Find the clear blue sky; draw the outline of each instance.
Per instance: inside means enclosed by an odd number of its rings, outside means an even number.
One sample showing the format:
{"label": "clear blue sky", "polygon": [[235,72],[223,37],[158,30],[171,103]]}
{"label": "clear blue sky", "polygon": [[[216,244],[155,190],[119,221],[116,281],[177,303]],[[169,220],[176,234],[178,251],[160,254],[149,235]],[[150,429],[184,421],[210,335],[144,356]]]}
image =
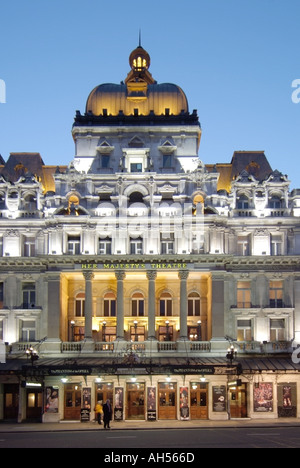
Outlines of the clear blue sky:
{"label": "clear blue sky", "polygon": [[142,44],[151,56],[151,73],[158,82],[172,82],[182,87],[188,98],[190,111],[197,108],[203,132],[199,155],[205,163],[230,162],[234,150],[264,150],[273,168],[289,175],[293,187],[300,187],[300,105],[292,102],[292,82],[300,77],[300,0],[157,0],[147,1],[101,0],[2,0],[0,11],[0,78],[6,82],[6,104],[0,104],[0,152],[6,161],[10,152],[40,152],[46,164],[67,164],[75,157],[71,130],[76,109],[85,112],[85,105],[89,92],[98,84],[108,82],[118,83],[126,77],[129,70],[128,58],[130,53],[138,44],[138,32],[142,29]]}

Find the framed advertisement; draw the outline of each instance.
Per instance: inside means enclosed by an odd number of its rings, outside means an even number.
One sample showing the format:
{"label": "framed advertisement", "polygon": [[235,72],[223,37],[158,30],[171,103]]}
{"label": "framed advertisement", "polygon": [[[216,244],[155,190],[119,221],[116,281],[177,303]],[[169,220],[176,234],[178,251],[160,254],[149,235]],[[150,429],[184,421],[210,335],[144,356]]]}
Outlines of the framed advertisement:
{"label": "framed advertisement", "polygon": [[227,407],[226,409],[227,401],[227,390],[226,386],[222,385],[220,386],[214,386],[213,389],[213,411],[216,412],[227,412]]}
{"label": "framed advertisement", "polygon": [[114,420],[117,421],[121,421],[123,420],[124,406],[124,391],[123,387],[115,387],[115,397],[114,416]]}
{"label": "framed advertisement", "polygon": [[148,421],[152,421],[156,420],[156,387],[148,387],[147,390],[147,419]]}
{"label": "framed advertisement", "polygon": [[271,383],[257,383],[254,387],[254,411],[257,412],[273,412],[273,402],[274,398],[273,393],[273,384]]}
{"label": "framed advertisement", "polygon": [[188,387],[180,387],[180,418],[181,420],[185,420],[189,419],[189,412],[188,393]]}

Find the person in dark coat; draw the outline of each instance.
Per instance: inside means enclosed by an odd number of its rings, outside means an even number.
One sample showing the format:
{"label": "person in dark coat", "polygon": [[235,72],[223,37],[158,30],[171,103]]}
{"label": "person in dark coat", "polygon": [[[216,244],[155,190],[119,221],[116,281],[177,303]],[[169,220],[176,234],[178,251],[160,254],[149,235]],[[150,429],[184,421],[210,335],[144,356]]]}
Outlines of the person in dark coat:
{"label": "person in dark coat", "polygon": [[103,406],[103,415],[104,429],[108,428],[109,430],[110,428],[110,422],[112,419],[112,408],[110,402],[110,400],[107,400],[105,404]]}

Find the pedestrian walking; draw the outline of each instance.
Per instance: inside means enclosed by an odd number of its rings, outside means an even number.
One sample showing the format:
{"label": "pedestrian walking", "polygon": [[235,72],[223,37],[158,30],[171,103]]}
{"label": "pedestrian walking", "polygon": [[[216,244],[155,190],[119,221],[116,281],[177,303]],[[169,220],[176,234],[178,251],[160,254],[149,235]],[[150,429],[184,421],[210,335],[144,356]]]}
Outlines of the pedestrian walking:
{"label": "pedestrian walking", "polygon": [[102,401],[98,401],[95,408],[95,412],[96,420],[97,420],[99,425],[102,425],[101,418],[103,414],[103,410]]}
{"label": "pedestrian walking", "polygon": [[109,398],[103,406],[103,413],[104,429],[108,428],[109,430],[110,428],[110,422],[112,419],[112,408],[110,402]]}

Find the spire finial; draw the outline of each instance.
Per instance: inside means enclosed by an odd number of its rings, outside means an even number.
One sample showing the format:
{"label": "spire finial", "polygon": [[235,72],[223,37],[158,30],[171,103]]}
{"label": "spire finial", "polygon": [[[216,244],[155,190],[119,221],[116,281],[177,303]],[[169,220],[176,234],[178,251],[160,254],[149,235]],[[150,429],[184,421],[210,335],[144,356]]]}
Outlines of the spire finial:
{"label": "spire finial", "polygon": [[141,27],[139,30],[139,47],[141,47]]}

